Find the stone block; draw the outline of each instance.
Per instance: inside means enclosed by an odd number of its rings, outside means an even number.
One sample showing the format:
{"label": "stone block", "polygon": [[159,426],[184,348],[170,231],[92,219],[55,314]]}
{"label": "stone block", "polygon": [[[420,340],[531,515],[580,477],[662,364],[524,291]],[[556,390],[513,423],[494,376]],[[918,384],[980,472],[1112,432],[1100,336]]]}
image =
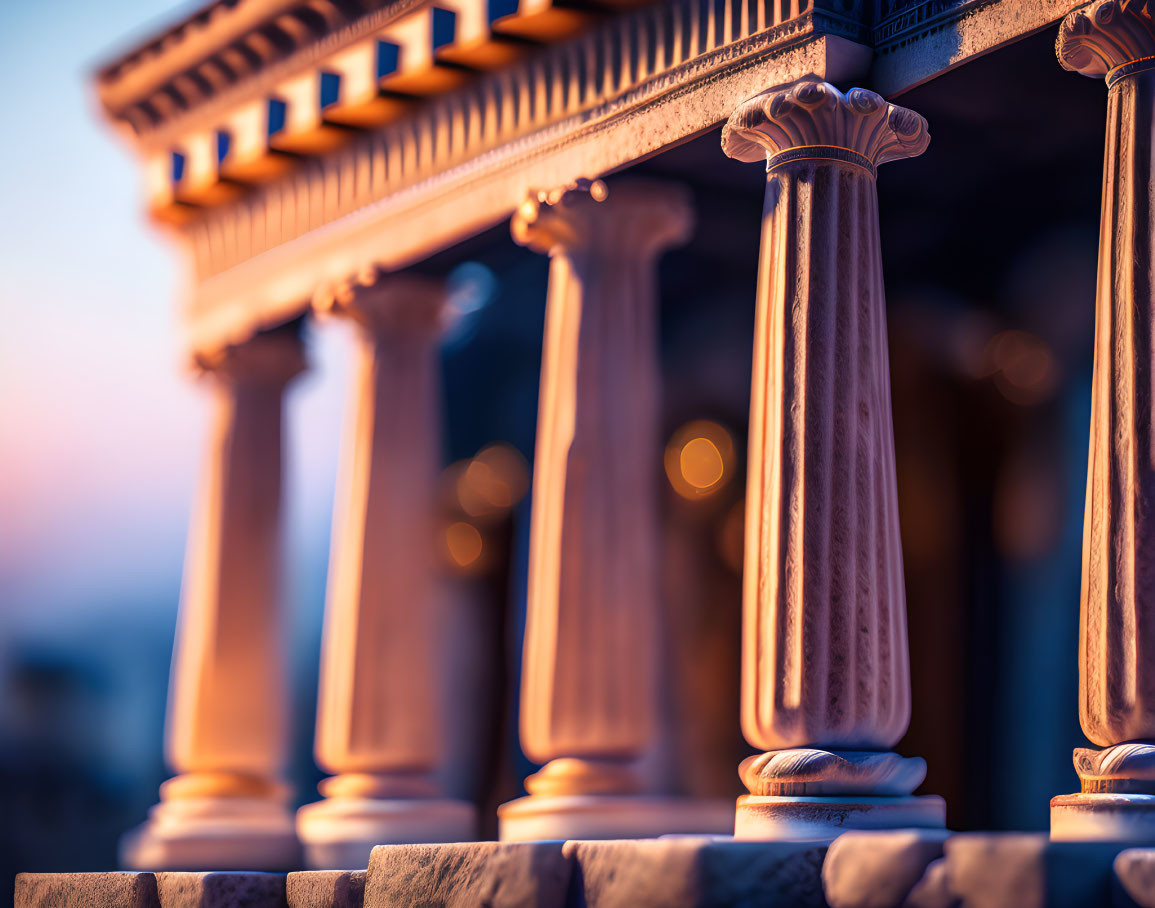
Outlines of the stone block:
{"label": "stone block", "polygon": [[219,871],[215,872],[156,872],[156,877],[160,908],[286,908],[286,878],[283,874],[248,872]]}
{"label": "stone block", "polygon": [[426,845],[384,845],[373,848],[364,891],[364,908],[392,908],[397,905],[443,906],[447,908],[484,905],[494,908],[555,908],[564,904],[571,874],[571,860],[562,854],[562,842],[536,842],[514,843],[481,842]]}
{"label": "stone block", "polygon": [[1116,855],[1126,847],[1123,843],[1052,841],[1044,834],[998,833],[968,833],[954,835],[944,844],[949,891],[968,908],[1071,908],[1111,904],[1114,877],[1112,868]]}
{"label": "stone block", "polygon": [[840,836],[830,845],[822,870],[822,878],[825,897],[832,908],[890,908],[900,905],[923,876],[928,865],[943,854],[943,844],[952,833],[941,829],[908,829],[880,831],[851,831]]}
{"label": "stone block", "polygon": [[153,873],[123,872],[88,873],[22,873],[17,875],[15,882],[14,908],[159,908],[157,881]]}
{"label": "stone block", "polygon": [[925,870],[922,877],[912,888],[902,903],[902,908],[959,908],[960,900],[950,892],[946,858],[940,857],[929,864]]}
{"label": "stone block", "polygon": [[1135,905],[1144,908],[1155,908],[1155,848],[1129,848],[1117,854],[1113,867],[1117,884],[1114,904],[1119,908],[1130,908]]}
{"label": "stone block", "polygon": [[824,906],[821,881],[821,866],[827,847],[825,842],[766,842],[738,841],[716,837],[671,837],[645,840],[566,842],[563,851],[576,861],[570,903],[573,908],[657,908],[661,906],[731,906],[756,904],[762,908]]}
{"label": "stone block", "polygon": [[294,872],[288,875],[286,885],[286,896],[288,908],[362,908],[363,904],[367,871],[330,870]]}

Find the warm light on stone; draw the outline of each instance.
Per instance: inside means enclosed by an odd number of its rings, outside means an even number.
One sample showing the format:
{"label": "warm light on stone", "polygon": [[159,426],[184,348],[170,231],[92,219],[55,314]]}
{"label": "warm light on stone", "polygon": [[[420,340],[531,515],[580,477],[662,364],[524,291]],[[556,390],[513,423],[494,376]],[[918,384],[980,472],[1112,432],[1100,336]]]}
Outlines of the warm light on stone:
{"label": "warm light on stone", "polygon": [[309,866],[319,869],[365,867],[373,844],[471,840],[476,822],[472,805],[444,798],[433,779],[442,751],[438,687],[445,657],[439,646],[444,611],[436,581],[434,509],[439,458],[438,342],[446,295],[440,282],[410,276],[362,273],[355,282],[318,293],[318,308],[351,318],[359,328],[351,400],[335,513],[317,717],[316,755],[319,766],[336,775],[320,784],[325,800],[301,808],[297,825]]}
{"label": "warm light on stone", "polygon": [[748,742],[771,753],[742,764],[743,779],[751,793],[739,799],[736,836],[746,838],[831,837],[846,828],[942,825],[945,814],[941,798],[909,796],[926,771],[922,760],[887,753],[905,732],[910,714],[910,687],[875,176],[878,164],[920,154],[930,141],[923,118],[857,87],[844,94],[828,83],[804,81],[791,88],[758,94],[736,109],[722,132],[723,150],[733,158],[767,165],[754,350],[745,539],[742,724]]}
{"label": "warm light on stone", "polygon": [[529,795],[499,808],[502,840],[623,837],[722,830],[728,813],[714,805],[654,796],[634,765],[651,740],[658,710],[658,502],[651,474],[659,453],[656,262],[663,250],[687,241],[693,218],[686,195],[676,186],[638,182],[608,187],[600,181],[582,181],[571,187],[532,194],[513,219],[510,230],[517,241],[551,257],[533,491],[528,598],[522,682],[521,743],[528,756],[547,765],[525,782]]}
{"label": "warm light on stone", "polygon": [[305,365],[298,336],[281,330],[198,359],[213,393],[213,414],[196,515],[189,536],[167,717],[166,756],[179,775],[163,784],[160,803],[152,809],[148,822],[121,840],[121,862],[132,869],[293,869],[301,859],[289,808],[291,792],[279,778],[285,761],[287,705],[283,616],[279,599],[282,399],[285,386]]}
{"label": "warm light on stone", "polygon": [[1075,750],[1075,766],[1082,783],[1082,794],[1058,796],[1051,801],[1051,835],[1056,840],[1100,839],[1155,843],[1155,747],[1145,742],[1155,739],[1155,664],[1150,657],[1155,641],[1155,599],[1147,579],[1155,549],[1155,526],[1146,518],[1155,494],[1150,425],[1155,412],[1152,383],[1155,368],[1150,331],[1155,305],[1150,279],[1153,218],[1149,191],[1153,178],[1152,138],[1155,127],[1155,25],[1148,4],[1135,0],[1101,0],[1067,16],[1060,29],[1056,50],[1062,67],[1093,77],[1105,76],[1108,87],[1107,128],[1095,324],[1089,462],[1085,512],[1079,645],[1079,715],[1084,734],[1104,751]]}

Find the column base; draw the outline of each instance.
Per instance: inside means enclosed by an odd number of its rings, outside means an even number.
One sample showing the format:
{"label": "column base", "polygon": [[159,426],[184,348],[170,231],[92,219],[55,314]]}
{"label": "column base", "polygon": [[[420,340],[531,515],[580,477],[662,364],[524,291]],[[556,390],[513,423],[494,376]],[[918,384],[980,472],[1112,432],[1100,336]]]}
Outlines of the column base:
{"label": "column base", "polygon": [[300,869],[301,852],[291,812],[282,799],[231,797],[205,797],[166,800],[153,807],[146,822],[121,837],[119,859],[122,868],[145,871],[220,870],[287,871]]}
{"label": "column base", "polygon": [[766,796],[744,795],[737,799],[734,834],[736,839],[751,840],[797,840],[804,839],[831,840],[849,829],[943,828],[945,824],[945,801],[939,796]]}
{"label": "column base", "polygon": [[297,832],[304,848],[305,864],[308,869],[366,869],[373,846],[385,844],[422,844],[468,842],[475,838],[477,825],[476,809],[471,803],[449,799],[419,798],[374,799],[368,798],[329,798],[301,807],[297,814]]}
{"label": "column base", "polygon": [[501,805],[498,809],[499,839],[503,842],[624,839],[649,838],[671,834],[728,835],[733,827],[733,810],[728,800],[678,798],[669,796],[595,794],[531,795]]}
{"label": "column base", "polygon": [[1051,837],[1052,841],[1108,841],[1155,845],[1155,795],[1123,793],[1078,793],[1052,798],[1050,811]]}

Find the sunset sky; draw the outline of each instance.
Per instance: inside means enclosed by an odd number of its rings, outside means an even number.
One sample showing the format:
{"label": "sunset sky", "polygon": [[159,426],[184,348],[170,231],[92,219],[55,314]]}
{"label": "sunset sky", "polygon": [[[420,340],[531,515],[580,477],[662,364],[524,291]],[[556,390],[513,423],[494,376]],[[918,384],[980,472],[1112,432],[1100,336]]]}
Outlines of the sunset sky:
{"label": "sunset sky", "polygon": [[[0,76],[10,88],[1,101],[4,140],[0,145],[0,286],[5,328],[0,333],[0,640],[10,644],[14,635],[52,633],[77,617],[84,624],[105,614],[145,609],[161,623],[173,621],[187,519],[200,459],[205,398],[184,368],[178,309],[182,267],[175,248],[145,221],[136,165],[126,142],[100,121],[90,75],[102,61],[181,11],[163,0],[127,0],[97,4],[46,0],[32,4],[0,4]],[[309,569],[323,561],[344,385],[341,348],[347,341],[339,328],[327,328],[311,340],[311,357],[318,368],[298,382],[290,398],[290,515],[294,560]]]}

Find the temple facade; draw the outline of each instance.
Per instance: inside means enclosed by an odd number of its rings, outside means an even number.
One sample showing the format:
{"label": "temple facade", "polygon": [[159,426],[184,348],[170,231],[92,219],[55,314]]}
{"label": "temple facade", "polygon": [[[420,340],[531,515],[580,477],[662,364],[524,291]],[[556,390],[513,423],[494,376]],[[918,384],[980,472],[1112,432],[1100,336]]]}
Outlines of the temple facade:
{"label": "temple facade", "polygon": [[[123,838],[122,865],[132,871],[361,871],[367,904],[482,904],[477,885],[529,886],[521,903],[560,904],[581,878],[590,904],[713,904],[749,885],[773,904],[902,904],[1057,904],[1054,855],[1115,864],[1116,882],[1138,879],[1155,854],[1123,848],[1155,844],[1155,657],[1148,491],[1155,497],[1151,171],[1155,112],[1155,10],[1144,0],[217,0],[99,71],[99,102],[139,156],[147,210],[184,255],[190,278],[179,309],[189,355],[212,387],[213,415],[187,556],[169,700],[166,754],[172,773],[146,823]],[[1081,124],[1105,140],[1092,400],[1082,573],[1078,714],[1091,747],[1075,751],[1080,793],[1053,792],[1050,838],[1024,840],[1016,852],[947,832],[944,798],[924,793],[925,755],[895,751],[910,723],[912,694],[877,180],[896,183],[931,143],[935,121],[903,97],[938,75],[1057,26],[1055,68],[1105,81],[1107,121]],[[740,716],[743,736],[757,753],[734,767],[748,793],[734,800],[673,791],[653,763],[669,635],[663,630],[659,506],[649,477],[661,459],[658,260],[688,244],[700,216],[680,181],[628,172],[721,127],[718,167],[732,159],[765,170],[756,286],[742,580]],[[421,264],[507,222],[514,242],[548,260],[519,705],[521,750],[540,767],[497,812],[498,843],[475,844],[486,818],[440,786],[436,769],[457,746],[439,689],[450,670],[432,541],[441,425],[436,352],[446,321],[448,287]],[[326,776],[312,804],[286,786],[286,655],[278,644],[283,396],[305,368],[301,322],[319,317],[347,319],[357,335],[325,608],[314,753]],[[966,890],[982,865],[1033,868],[1042,901],[1003,893],[985,903]],[[406,898],[404,886],[443,886],[460,897]],[[898,888],[893,902],[868,900],[875,876]],[[743,884],[724,869],[769,863]],[[1089,171],[1066,179],[1099,184]]]}

